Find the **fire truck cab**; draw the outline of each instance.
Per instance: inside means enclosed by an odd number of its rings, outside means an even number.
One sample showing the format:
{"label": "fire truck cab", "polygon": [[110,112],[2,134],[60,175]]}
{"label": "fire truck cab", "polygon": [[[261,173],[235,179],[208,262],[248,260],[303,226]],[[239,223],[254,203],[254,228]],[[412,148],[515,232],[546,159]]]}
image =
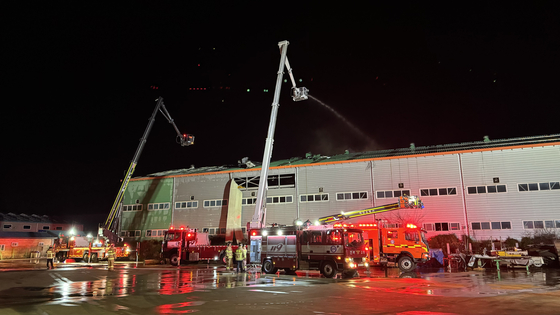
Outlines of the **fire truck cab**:
{"label": "fire truck cab", "polygon": [[368,257],[373,265],[383,265],[390,261],[396,263],[403,272],[413,271],[416,267],[416,263],[425,262],[429,259],[429,249],[427,240],[424,231],[413,224],[409,224],[405,227],[397,228],[378,226],[378,224],[351,224],[364,230],[364,236],[368,251]]}
{"label": "fire truck cab", "polygon": [[250,247],[249,256],[250,263],[261,264],[263,273],[275,273],[280,269],[284,269],[287,274],[291,274],[300,269],[313,269],[318,270],[326,277],[334,277],[338,273],[354,273],[358,265],[367,266],[366,251],[361,229],[335,228],[331,226],[316,226],[305,228],[294,226],[274,226],[267,228],[249,230]]}

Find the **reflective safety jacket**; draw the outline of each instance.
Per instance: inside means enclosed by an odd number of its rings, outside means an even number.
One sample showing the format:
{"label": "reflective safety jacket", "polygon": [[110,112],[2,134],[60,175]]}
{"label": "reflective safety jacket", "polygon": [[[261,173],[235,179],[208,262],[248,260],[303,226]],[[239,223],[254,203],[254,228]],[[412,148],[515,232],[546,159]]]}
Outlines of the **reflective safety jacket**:
{"label": "reflective safety jacket", "polygon": [[236,260],[239,261],[243,260],[244,258],[244,254],[242,249],[240,248],[239,247],[236,251]]}
{"label": "reflective safety jacket", "polygon": [[52,250],[47,250],[46,255],[47,259],[53,259],[54,257],[54,251]]}
{"label": "reflective safety jacket", "polygon": [[107,252],[107,255],[108,259],[115,259],[116,253],[115,249],[111,248],[109,248]]}
{"label": "reflective safety jacket", "polygon": [[233,258],[233,252],[231,248],[227,248],[226,250],[226,254],[227,258]]}

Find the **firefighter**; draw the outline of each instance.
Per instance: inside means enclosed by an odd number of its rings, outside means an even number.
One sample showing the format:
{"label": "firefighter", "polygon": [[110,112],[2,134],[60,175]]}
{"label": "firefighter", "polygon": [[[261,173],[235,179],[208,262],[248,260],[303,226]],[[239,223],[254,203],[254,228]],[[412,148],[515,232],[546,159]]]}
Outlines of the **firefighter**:
{"label": "firefighter", "polygon": [[232,245],[231,243],[228,243],[228,246],[226,250],[227,263],[226,270],[233,270],[232,262],[233,258],[233,254]]}
{"label": "firefighter", "polygon": [[243,268],[243,263],[244,257],[243,246],[244,245],[240,244],[237,249],[235,253],[237,265],[237,272],[241,271],[240,270],[240,268],[242,272],[244,271]]}
{"label": "firefighter", "polygon": [[246,271],[247,255],[247,248],[245,244],[240,245],[242,246],[243,256],[243,262],[242,264],[244,273]]}
{"label": "firefighter", "polygon": [[114,248],[114,244],[111,244],[107,252],[108,262],[108,268],[109,270],[113,270],[114,266],[114,262],[116,254],[116,252]]}
{"label": "firefighter", "polygon": [[[51,247],[49,247],[46,253],[47,261],[47,269],[54,269],[53,261],[55,253],[54,255],[54,251],[52,245]],[[50,263],[50,268],[49,266]]]}

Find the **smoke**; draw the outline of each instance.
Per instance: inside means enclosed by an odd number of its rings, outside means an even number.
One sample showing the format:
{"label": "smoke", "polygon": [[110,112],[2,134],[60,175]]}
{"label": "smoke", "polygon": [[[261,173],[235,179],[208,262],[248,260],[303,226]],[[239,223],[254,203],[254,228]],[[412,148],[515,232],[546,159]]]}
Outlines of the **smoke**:
{"label": "smoke", "polygon": [[314,140],[310,147],[313,153],[316,152],[325,155],[330,155],[341,154],[348,150],[351,152],[359,152],[376,150],[380,148],[377,142],[371,138],[333,108],[313,96],[308,96],[337,117],[341,123],[325,128],[319,129],[314,132]]}

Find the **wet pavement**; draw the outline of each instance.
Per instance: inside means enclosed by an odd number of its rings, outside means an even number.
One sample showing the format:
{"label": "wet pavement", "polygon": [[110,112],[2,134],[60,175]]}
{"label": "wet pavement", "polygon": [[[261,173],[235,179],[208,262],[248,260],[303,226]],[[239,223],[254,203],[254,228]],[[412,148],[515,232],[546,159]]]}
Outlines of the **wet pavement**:
{"label": "wet pavement", "polygon": [[115,270],[109,272],[105,265],[65,264],[53,270],[20,270],[0,273],[0,314],[186,314],[190,313],[211,314],[400,314],[524,314],[529,313],[560,314],[560,269],[535,269],[528,272],[524,269],[457,272],[446,272],[442,269],[428,270],[417,270],[411,273],[400,273],[397,268],[361,270],[355,277],[347,279],[329,279],[322,277],[316,272],[299,272],[294,276],[281,274],[265,275],[255,270],[239,274],[225,270],[223,266],[203,265],[189,265],[178,268],[169,266],[145,266],[133,264],[117,264]]}

